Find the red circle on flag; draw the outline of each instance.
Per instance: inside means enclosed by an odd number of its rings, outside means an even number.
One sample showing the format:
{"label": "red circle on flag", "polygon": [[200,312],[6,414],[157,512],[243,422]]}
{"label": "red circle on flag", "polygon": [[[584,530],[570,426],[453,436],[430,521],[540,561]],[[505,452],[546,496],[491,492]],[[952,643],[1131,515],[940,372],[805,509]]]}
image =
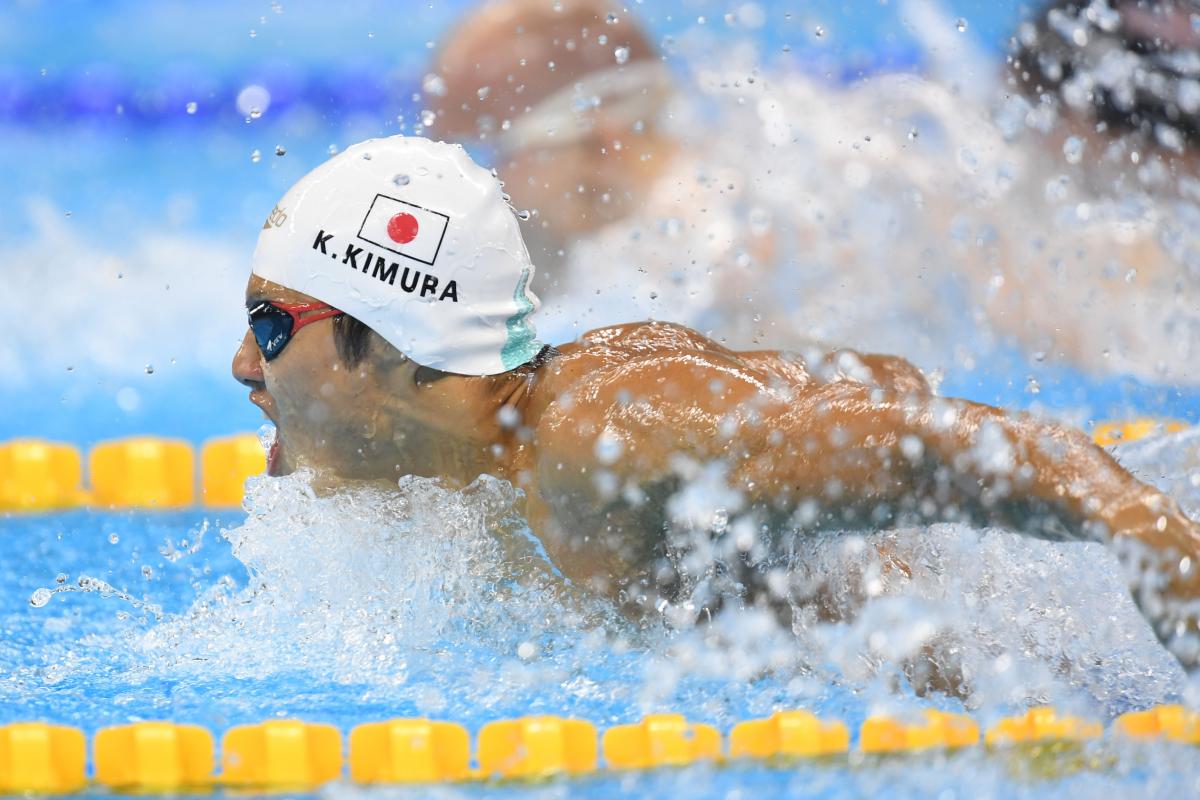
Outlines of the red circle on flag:
{"label": "red circle on flag", "polygon": [[411,214],[402,212],[392,216],[387,225],[387,233],[392,240],[400,244],[407,244],[415,239],[419,230],[418,220]]}

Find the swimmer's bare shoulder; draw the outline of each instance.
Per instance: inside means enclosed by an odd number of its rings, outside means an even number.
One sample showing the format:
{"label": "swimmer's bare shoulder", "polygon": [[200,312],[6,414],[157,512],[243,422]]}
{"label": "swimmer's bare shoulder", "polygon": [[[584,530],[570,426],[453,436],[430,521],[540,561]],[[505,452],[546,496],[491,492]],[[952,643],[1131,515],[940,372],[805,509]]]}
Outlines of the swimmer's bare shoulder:
{"label": "swimmer's bare shoulder", "polygon": [[[830,384],[848,384],[867,391],[928,392],[928,386],[916,368],[901,359],[842,350],[820,354],[812,371],[801,356],[773,351],[736,352],[682,325],[653,322],[619,325],[587,332],[541,370],[525,414],[535,442],[533,463],[526,466],[534,516],[541,516],[540,529],[561,561],[570,562],[585,543],[608,537],[606,552],[622,551],[625,564],[646,557],[635,544],[651,542],[664,525],[666,498],[677,488],[683,463],[723,462],[735,471],[756,460],[781,453],[784,431],[771,422],[821,395]],[[601,569],[592,551],[583,565]],[[788,490],[773,498],[787,504]]]}
{"label": "swimmer's bare shoulder", "polygon": [[[670,323],[642,322],[601,328],[585,334],[576,342],[559,347],[561,355],[545,366],[526,415],[535,430],[543,473],[548,465],[555,476],[550,482],[580,482],[581,469],[559,478],[569,465],[582,467],[610,456],[612,470],[653,480],[667,469],[669,457],[683,453],[701,461],[772,447],[769,424],[773,416],[802,404],[805,399],[827,395],[830,384],[846,384],[861,392],[881,391],[896,397],[927,396],[931,389],[919,369],[901,358],[842,349],[807,352],[814,365],[798,354],[770,350],[734,351],[687,327]],[[731,436],[730,426],[739,428],[737,437]]]}

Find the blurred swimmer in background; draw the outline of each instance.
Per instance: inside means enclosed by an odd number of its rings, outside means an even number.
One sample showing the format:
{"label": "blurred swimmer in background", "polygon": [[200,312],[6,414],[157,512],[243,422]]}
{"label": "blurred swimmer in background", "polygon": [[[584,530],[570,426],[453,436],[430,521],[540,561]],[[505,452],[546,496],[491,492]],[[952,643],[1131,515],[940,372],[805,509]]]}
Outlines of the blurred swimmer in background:
{"label": "blurred swimmer in background", "polygon": [[1030,210],[1021,226],[1006,232],[982,251],[997,269],[988,292],[978,297],[994,323],[1038,351],[1066,355],[1071,361],[1098,370],[1129,372],[1158,381],[1195,384],[1200,378],[1194,367],[1200,348],[1200,4],[1178,0],[1116,0],[1109,2],[1054,0],[1015,33],[1006,80],[1013,95],[1001,113],[1025,131],[1027,162],[1023,184],[1014,190]]}
{"label": "blurred swimmer in background", "polygon": [[1131,569],[1131,586],[1159,636],[1187,665],[1199,662],[1196,604],[1200,591],[1200,531],[1170,498],[1136,480],[1083,434],[987,406],[936,397],[919,371],[903,359],[840,350],[821,363],[776,350],[735,351],[677,323],[630,323],[598,328],[556,348],[539,341],[531,321],[538,301],[529,288],[535,268],[498,180],[452,145],[399,136],[356,144],[309,173],[285,194],[262,227],[246,293],[249,328],[233,360],[233,374],[277,428],[268,468],[273,475],[309,468],[323,480],[394,481],[406,475],[436,477],[462,487],[484,473],[502,478],[525,491],[527,520],[557,567],[572,581],[634,604],[642,614],[661,613],[660,598],[696,620],[729,597],[709,592],[713,570],[734,573],[728,592],[788,609],[787,589],[771,585],[772,570],[787,563],[789,535],[820,529],[870,528],[947,519],[1006,526],[1033,536],[1106,542]]}
{"label": "blurred swimmer in background", "polygon": [[[492,144],[515,205],[536,213],[528,242],[543,271],[543,292],[549,308],[573,317],[588,317],[586,304],[601,292],[608,321],[651,316],[654,309],[671,308],[694,313],[685,321],[700,324],[731,273],[748,271],[737,259],[742,246],[766,247],[761,235],[746,243],[736,237],[746,227],[727,217],[727,202],[709,210],[704,205],[717,193],[742,191],[738,173],[703,171],[697,157],[660,124],[663,111],[675,94],[673,76],[645,31],[618,6],[603,0],[574,0],[553,4],[530,0],[490,2],[469,13],[443,41],[432,67],[436,89],[428,101],[437,115],[437,133],[463,142]],[[597,252],[603,252],[604,271],[595,270]]]}
{"label": "blurred swimmer in background", "polygon": [[[633,318],[680,320],[738,347],[766,341],[820,355],[813,341],[900,352],[929,371],[975,368],[996,345],[1016,347],[1030,358],[1179,384],[1200,381],[1187,365],[1200,342],[1194,224],[1199,215],[1187,181],[1169,198],[1134,180],[1097,191],[1094,180],[1073,174],[1094,167],[1047,103],[1000,97],[1005,87],[977,74],[970,92],[955,83],[899,74],[871,76],[847,87],[833,87],[803,74],[763,70],[761,55],[735,48],[704,54],[685,81],[673,81],[660,52],[628,13],[598,0],[554,4],[503,0],[482,5],[448,34],[430,67],[438,134],[493,146],[516,205],[537,210],[530,247],[547,261],[547,322],[553,330]],[[1103,2],[1051,9],[1044,19],[1096,15]],[[1031,23],[1017,37],[1034,48],[1056,29]],[[1119,29],[1126,4],[1103,15],[1105,27]],[[1176,81],[1185,112],[1193,81]]]}

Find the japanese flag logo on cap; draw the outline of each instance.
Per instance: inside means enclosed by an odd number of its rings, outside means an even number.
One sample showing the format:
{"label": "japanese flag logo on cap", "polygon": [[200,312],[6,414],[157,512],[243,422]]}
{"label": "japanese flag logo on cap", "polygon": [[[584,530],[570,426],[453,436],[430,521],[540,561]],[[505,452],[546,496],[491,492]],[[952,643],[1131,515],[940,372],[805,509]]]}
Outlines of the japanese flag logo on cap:
{"label": "japanese flag logo on cap", "polygon": [[377,193],[359,231],[359,238],[396,253],[433,266],[439,252],[450,218],[445,214]]}
{"label": "japanese flag logo on cap", "polygon": [[534,272],[514,211],[503,196],[498,179],[471,161],[460,146],[400,136],[362,142],[329,160],[298,181],[279,202],[261,231],[253,260],[253,274],[316,298],[357,318],[417,363],[454,373],[480,375],[500,373],[530,361],[542,347],[528,318],[539,303],[528,287]]}

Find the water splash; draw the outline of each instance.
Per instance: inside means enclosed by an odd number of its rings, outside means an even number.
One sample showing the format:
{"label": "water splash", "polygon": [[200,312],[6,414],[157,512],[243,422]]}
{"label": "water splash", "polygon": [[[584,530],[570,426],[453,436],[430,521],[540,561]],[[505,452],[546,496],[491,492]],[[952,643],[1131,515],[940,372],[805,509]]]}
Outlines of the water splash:
{"label": "water splash", "polygon": [[524,642],[551,642],[557,633],[575,631],[598,618],[599,609],[582,601],[548,561],[520,515],[520,494],[504,481],[484,476],[463,490],[454,490],[433,479],[403,478],[397,489],[358,485],[324,496],[314,492],[311,473],[301,472],[285,478],[252,480],[246,504],[249,516],[244,525],[222,532],[250,575],[247,587],[236,590],[230,581],[209,588],[188,613],[150,631],[139,645],[150,663],[173,670],[189,665],[230,664],[233,675],[257,675],[317,667],[335,681],[405,682],[419,652],[431,653],[456,641],[486,640],[490,657],[513,656]]}

